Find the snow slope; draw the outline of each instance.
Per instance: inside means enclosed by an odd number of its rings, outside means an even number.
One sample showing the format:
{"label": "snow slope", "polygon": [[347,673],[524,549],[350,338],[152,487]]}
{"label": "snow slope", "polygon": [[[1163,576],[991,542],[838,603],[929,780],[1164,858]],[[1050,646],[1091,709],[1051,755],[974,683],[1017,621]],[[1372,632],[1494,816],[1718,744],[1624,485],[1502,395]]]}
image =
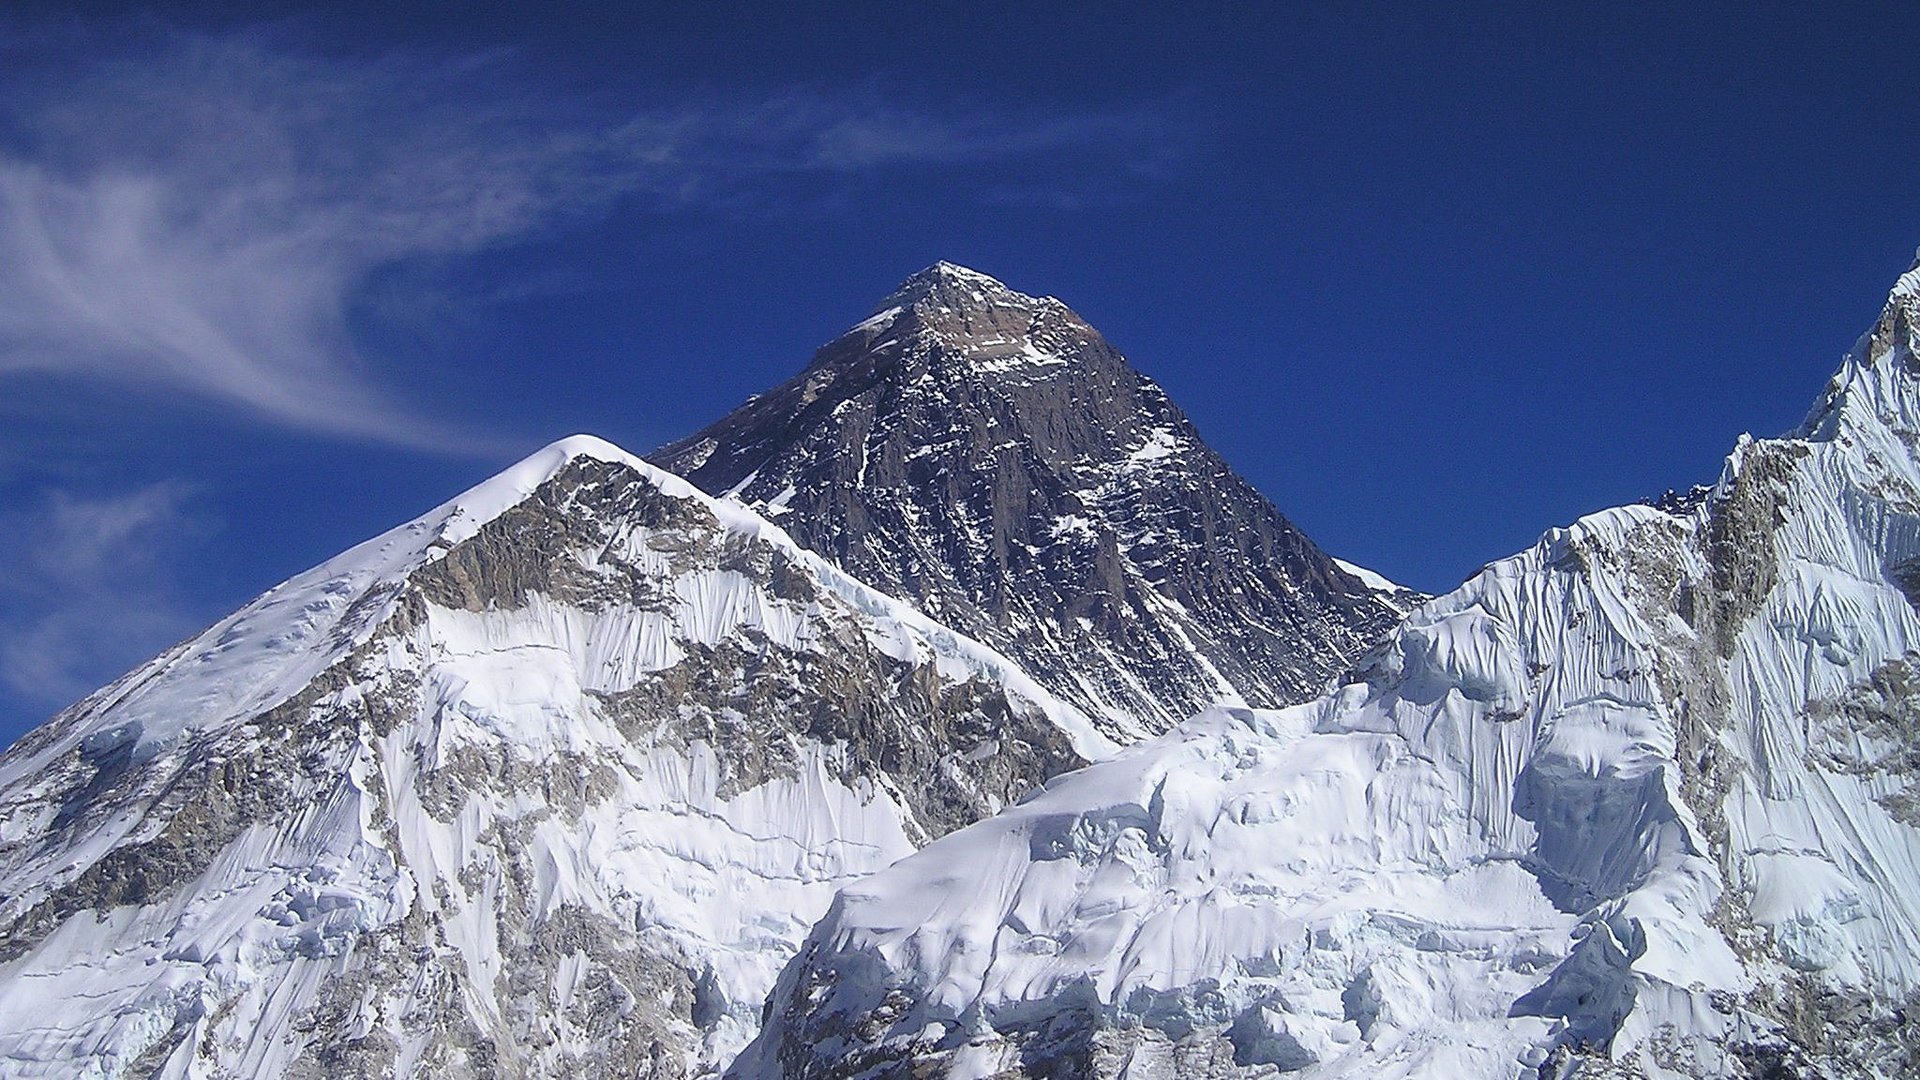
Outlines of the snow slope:
{"label": "snow slope", "polygon": [[1342,688],[1287,711],[1217,710],[1047,787],[1043,793],[844,890],[776,989],[767,1029],[732,1069],[739,1077],[1118,1077],[1915,1076],[1920,1066],[1920,696],[1920,268],[1906,274],[1803,428],[1780,440],[1741,439],[1716,486],[1691,510],[1628,506],[1585,517],[1415,610]]}
{"label": "snow slope", "polygon": [[1004,658],[845,576],[743,506],[715,499],[595,438],[576,437],[556,443],[434,511],[297,577],[29,734],[0,759],[0,1075],[19,1077],[426,1075],[690,1075],[716,1068],[754,1033],[765,992],[835,889],[1012,800],[1044,778],[1113,750],[1081,714],[1051,698]]}

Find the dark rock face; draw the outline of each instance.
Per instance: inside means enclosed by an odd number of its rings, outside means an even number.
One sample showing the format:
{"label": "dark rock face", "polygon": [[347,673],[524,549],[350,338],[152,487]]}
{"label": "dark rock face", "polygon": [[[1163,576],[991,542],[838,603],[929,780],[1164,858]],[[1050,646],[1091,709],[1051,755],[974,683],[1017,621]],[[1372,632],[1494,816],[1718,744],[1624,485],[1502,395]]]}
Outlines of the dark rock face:
{"label": "dark rock face", "polygon": [[1202,442],[1189,419],[1091,327],[1058,300],[1024,296],[983,275],[941,262],[907,280],[871,317],[825,347],[802,373],[702,431],[654,453],[653,460],[714,493],[729,492],[775,518],[799,540],[880,589],[917,600],[929,614],[1006,652],[1049,689],[1111,725],[1118,736],[1158,730],[1224,697],[1271,707],[1308,698],[1398,619],[1396,605],[1340,568]]}

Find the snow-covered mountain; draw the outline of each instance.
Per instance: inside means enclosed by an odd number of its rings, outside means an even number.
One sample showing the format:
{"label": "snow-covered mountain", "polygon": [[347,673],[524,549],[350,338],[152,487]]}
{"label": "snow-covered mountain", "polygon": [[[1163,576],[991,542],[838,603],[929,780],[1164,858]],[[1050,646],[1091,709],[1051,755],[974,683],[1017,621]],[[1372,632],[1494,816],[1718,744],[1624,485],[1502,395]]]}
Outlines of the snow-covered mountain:
{"label": "snow-covered mountain", "polygon": [[1781,439],[1741,440],[1705,497],[1614,509],[1583,518],[1422,606],[1336,692],[1285,711],[1218,710],[1048,786],[1041,794],[844,890],[778,986],[765,1031],[734,1068],[739,1077],[1567,1077],[1911,1077],[1920,1074],[1920,525],[1920,266],[1907,274],[1801,429]]}
{"label": "snow-covered mountain", "polygon": [[1378,639],[1416,596],[1329,558],[1204,444],[1188,418],[1094,329],[1057,299],[1025,296],[978,272],[941,262],[909,278],[866,319],[823,348],[801,374],[651,458],[711,492],[734,495],[784,524],[796,539],[878,588],[913,600],[934,617],[1001,650],[1062,699],[1075,703],[1124,743],[1218,702],[1275,706],[1310,698]]}
{"label": "snow-covered mountain", "polygon": [[942,834],[1005,806],[1043,779],[1113,750],[1078,711],[1057,701],[1002,657],[849,578],[762,519],[589,437],[556,444],[426,515],[295,578],[30,733],[0,758],[0,1075],[12,1077],[689,1076],[721,1066],[756,1031],[765,992],[836,890]]}
{"label": "snow-covered mountain", "polygon": [[[1220,464],[1171,404],[1067,309],[944,264],[917,276],[796,379],[665,455],[709,486],[735,490],[797,533],[589,437],[564,440],[436,510],[299,576],[52,720],[0,756],[0,1077],[626,1076],[853,1077],[1898,1077],[1920,1072],[1920,267],[1908,273],[1801,429],[1780,440],[1741,440],[1712,488],[1588,516],[1428,602],[1322,554]],[[1157,738],[1117,749],[1186,704],[1295,697],[1371,637],[1341,687],[1284,710],[1216,706]]]}

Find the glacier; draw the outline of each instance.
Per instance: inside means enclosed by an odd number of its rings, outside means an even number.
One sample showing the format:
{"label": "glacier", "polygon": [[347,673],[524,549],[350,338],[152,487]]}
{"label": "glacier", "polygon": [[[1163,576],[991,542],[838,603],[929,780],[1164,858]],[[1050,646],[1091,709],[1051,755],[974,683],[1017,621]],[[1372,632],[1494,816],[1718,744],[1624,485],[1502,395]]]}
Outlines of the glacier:
{"label": "glacier", "polygon": [[1048,785],[1033,797],[844,889],[777,986],[764,1031],[731,1070],[736,1077],[1420,1077],[1902,1077],[1920,1065],[1920,597],[1920,266],[1906,273],[1803,425],[1780,439],[1740,439],[1716,484],[1696,497],[1587,515],[1411,611],[1385,643],[1320,699],[1280,711],[1221,708]]}

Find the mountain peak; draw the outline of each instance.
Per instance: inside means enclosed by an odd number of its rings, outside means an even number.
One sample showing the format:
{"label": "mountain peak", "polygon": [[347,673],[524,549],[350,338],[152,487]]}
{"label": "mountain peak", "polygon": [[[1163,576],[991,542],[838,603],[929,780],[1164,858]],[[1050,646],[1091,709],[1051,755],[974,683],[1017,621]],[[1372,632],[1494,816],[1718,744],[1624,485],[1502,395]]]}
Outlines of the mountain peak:
{"label": "mountain peak", "polygon": [[877,357],[910,358],[904,366],[888,364],[891,370],[913,379],[930,371],[936,379],[985,377],[1047,380],[1062,374],[1067,358],[1098,359],[1087,349],[1100,335],[1057,298],[1020,293],[987,274],[941,260],[908,277],[863,320],[820,351],[812,367],[844,365],[866,366]]}
{"label": "mountain peak", "polygon": [[955,281],[977,281],[1004,288],[1004,284],[990,276],[966,266],[946,260],[937,260],[932,264],[910,276],[908,282],[920,279],[933,279]]}
{"label": "mountain peak", "polygon": [[654,452],[651,459],[710,492],[724,493],[779,519],[799,541],[881,588],[910,598],[954,627],[1000,648],[1052,690],[1110,726],[1121,740],[1156,730],[1219,700],[1279,705],[1304,699],[1366,649],[1399,611],[1368,585],[1337,566],[1206,446],[1188,418],[1096,330],[1059,300],[1026,296],[979,272],[941,261],[911,276],[868,318],[822,348],[803,372],[692,436]]}
{"label": "mountain peak", "polygon": [[748,508],[714,499],[591,435],[554,442],[458,497],[287,582],[56,718],[0,755],[0,1016],[0,1076],[439,1075],[713,1077],[755,1030],[760,1004],[838,888],[1116,748],[1005,657],[819,560]]}
{"label": "mountain peak", "polygon": [[957,287],[1012,292],[1007,286],[996,278],[965,266],[945,260],[939,260],[906,278],[896,290],[897,294],[918,290],[923,291],[938,286]]}
{"label": "mountain peak", "polygon": [[995,278],[959,264],[941,260],[907,277],[874,309],[876,317],[904,309],[962,312],[989,310],[999,308],[1031,308],[1041,303],[1042,299],[1017,292]]}

